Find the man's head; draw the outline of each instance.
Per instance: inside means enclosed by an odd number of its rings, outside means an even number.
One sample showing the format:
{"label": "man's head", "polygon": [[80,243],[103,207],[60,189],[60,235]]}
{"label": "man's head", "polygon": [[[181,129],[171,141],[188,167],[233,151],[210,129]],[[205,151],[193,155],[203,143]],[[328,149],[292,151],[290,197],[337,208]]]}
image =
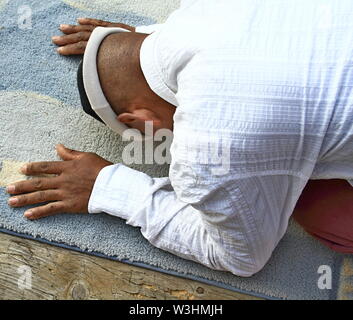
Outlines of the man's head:
{"label": "man's head", "polygon": [[140,66],[140,50],[142,42],[149,35],[131,32],[115,33],[108,36],[101,43],[97,57],[97,68],[102,89],[105,96],[110,105],[117,115],[118,120],[132,128],[136,128],[144,133],[145,121],[152,121],[154,130],[155,131],[162,128],[173,130],[173,115],[175,111],[175,107],[154,93],[150,88],[144,76]]}

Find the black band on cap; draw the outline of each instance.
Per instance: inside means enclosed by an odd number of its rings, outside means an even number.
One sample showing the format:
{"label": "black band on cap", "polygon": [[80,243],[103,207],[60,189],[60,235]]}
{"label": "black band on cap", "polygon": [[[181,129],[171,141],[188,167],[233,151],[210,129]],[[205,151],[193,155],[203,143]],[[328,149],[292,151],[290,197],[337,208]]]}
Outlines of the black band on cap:
{"label": "black band on cap", "polygon": [[84,111],[88,114],[93,117],[97,120],[103,123],[104,123],[100,117],[96,114],[92,108],[87,96],[86,92],[84,88],[83,77],[83,62],[81,61],[78,68],[77,77],[77,83],[81,101],[82,106]]}

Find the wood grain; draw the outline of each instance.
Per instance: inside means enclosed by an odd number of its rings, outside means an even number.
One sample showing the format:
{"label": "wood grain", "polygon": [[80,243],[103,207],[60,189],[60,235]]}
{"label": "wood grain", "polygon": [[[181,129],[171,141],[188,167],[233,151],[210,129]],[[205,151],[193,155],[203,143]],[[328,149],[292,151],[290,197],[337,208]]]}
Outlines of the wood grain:
{"label": "wood grain", "polygon": [[[0,299],[122,299],[144,299],[148,300],[161,299],[201,300],[215,299],[228,300],[258,299],[258,298],[194,281],[165,274],[98,257],[72,251],[42,243],[0,233]],[[32,289],[19,288],[18,281],[21,276],[18,272],[18,268],[23,265],[31,267],[32,277]]]}

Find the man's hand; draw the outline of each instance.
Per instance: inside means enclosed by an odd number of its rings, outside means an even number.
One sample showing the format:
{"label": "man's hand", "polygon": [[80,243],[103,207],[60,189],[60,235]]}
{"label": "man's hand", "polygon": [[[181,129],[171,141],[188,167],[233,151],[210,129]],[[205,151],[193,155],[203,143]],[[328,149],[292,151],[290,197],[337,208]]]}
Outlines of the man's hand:
{"label": "man's hand", "polygon": [[89,18],[78,18],[78,25],[69,25],[63,24],[58,28],[66,35],[60,36],[56,36],[52,37],[52,42],[60,47],[57,50],[59,54],[64,55],[77,55],[84,54],[84,52],[91,34],[94,29],[99,26],[104,27],[116,27],[123,28],[135,32],[135,27],[120,23],[113,23],[105,21]]}
{"label": "man's hand", "polygon": [[7,187],[7,192],[12,195],[17,195],[10,198],[8,202],[11,207],[19,207],[47,202],[49,203],[26,211],[24,216],[30,219],[35,219],[59,213],[87,213],[89,199],[96,179],[99,173],[104,167],[113,164],[93,153],[81,152],[68,149],[62,145],[57,145],[56,149],[58,154],[64,161],[45,162],[35,162],[27,164],[21,169],[22,173],[26,175],[34,175],[53,174],[56,176],[50,177],[39,177],[15,183]]}

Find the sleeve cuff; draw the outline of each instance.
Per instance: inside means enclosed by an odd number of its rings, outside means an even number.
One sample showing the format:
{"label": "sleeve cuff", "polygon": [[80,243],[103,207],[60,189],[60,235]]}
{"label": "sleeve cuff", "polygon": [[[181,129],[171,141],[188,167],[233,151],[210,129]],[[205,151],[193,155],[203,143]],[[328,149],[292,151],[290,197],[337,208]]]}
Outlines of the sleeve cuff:
{"label": "sleeve cuff", "polygon": [[89,213],[92,214],[104,212],[127,220],[133,216],[135,212],[137,212],[150,192],[151,179],[143,173],[120,164],[106,166],[101,170],[96,180],[89,200],[88,209]]}

